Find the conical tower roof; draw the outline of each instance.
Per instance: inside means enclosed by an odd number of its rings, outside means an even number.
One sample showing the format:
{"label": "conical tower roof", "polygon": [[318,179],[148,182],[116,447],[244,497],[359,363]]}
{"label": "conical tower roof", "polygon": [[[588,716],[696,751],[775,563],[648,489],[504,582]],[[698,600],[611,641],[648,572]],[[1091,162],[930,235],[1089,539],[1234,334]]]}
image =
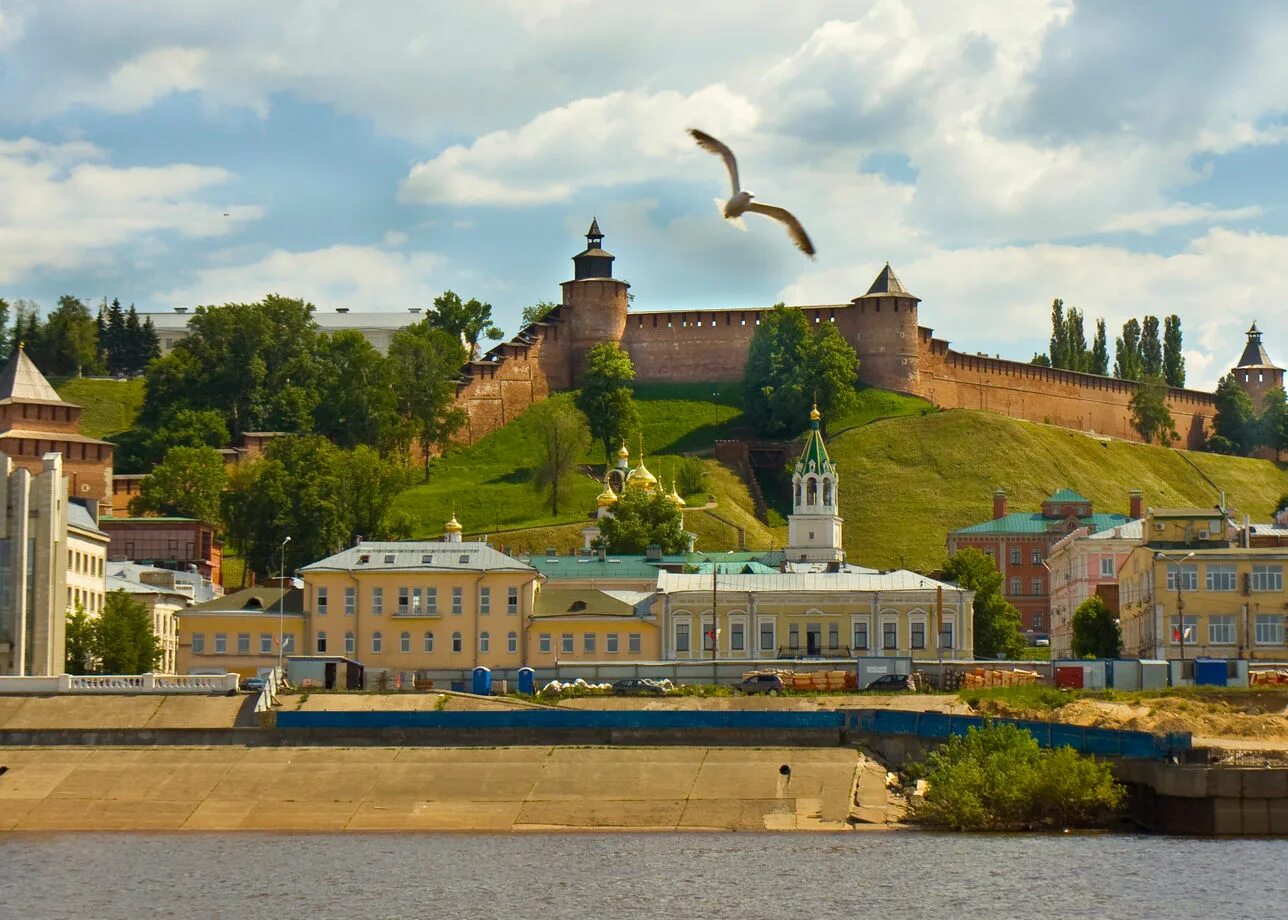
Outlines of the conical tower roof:
{"label": "conical tower roof", "polygon": [[28,356],[20,345],[0,373],[0,401],[48,403],[65,403]]}
{"label": "conical tower roof", "polygon": [[1261,343],[1262,334],[1254,321],[1247,333],[1247,342],[1244,352],[1235,367],[1265,367],[1274,368],[1275,366]]}
{"label": "conical tower roof", "polygon": [[810,414],[810,426],[806,436],[805,446],[800,457],[795,464],[794,473],[801,476],[812,474],[817,475],[829,475],[835,480],[837,476],[835,467],[829,457],[820,430],[819,423],[821,416],[815,404]]}
{"label": "conical tower roof", "polygon": [[886,297],[895,296],[909,298],[917,301],[921,300],[906,290],[888,262],[887,261],[863,297]]}

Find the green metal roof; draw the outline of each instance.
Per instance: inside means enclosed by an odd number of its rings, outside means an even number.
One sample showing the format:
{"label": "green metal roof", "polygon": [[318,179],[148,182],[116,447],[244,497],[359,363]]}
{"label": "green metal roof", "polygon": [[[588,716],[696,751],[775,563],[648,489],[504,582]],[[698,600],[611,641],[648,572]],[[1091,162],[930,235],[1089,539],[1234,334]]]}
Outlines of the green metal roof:
{"label": "green metal roof", "polygon": [[794,468],[794,474],[804,476],[812,473],[816,475],[830,475],[833,479],[837,478],[835,468],[827,452],[819,427],[819,422],[817,418],[812,418],[803,451]]}
{"label": "green metal roof", "polygon": [[653,580],[664,566],[683,567],[687,557],[680,555],[663,556],[660,560],[649,561],[643,556],[609,556],[602,560],[595,556],[531,556],[526,559],[527,563],[550,580],[571,579],[622,579]]}
{"label": "green metal roof", "polygon": [[[1057,527],[1063,523],[1061,519],[1045,517],[1040,513],[1017,512],[1008,514],[1000,518],[986,521],[954,530],[952,534],[1038,534],[1048,532],[1053,526]],[[1133,519],[1125,515],[1097,513],[1077,519],[1080,526],[1085,527],[1092,533],[1097,533],[1129,522]],[[1059,499],[1064,502],[1070,499]]]}
{"label": "green metal roof", "polygon": [[1076,492],[1067,488],[1063,488],[1047,498],[1045,502],[1060,503],[1089,503],[1090,500]]}

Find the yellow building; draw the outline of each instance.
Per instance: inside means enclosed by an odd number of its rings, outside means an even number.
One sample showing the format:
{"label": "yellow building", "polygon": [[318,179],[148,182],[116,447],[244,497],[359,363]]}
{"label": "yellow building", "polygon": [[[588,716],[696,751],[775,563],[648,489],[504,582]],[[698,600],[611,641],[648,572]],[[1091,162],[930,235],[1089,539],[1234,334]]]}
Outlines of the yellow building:
{"label": "yellow building", "polygon": [[652,612],[655,595],[652,590],[581,587],[549,582],[539,588],[528,634],[529,650],[527,662],[532,667],[547,667],[580,662],[625,662],[658,661],[660,657],[660,631],[657,619]]}
{"label": "yellow building", "polygon": [[1285,591],[1283,573],[1288,557],[1288,547],[1247,548],[1230,545],[1223,514],[1201,508],[1150,512],[1145,521],[1146,543],[1133,549],[1119,572],[1119,609],[1125,655],[1161,659],[1205,657],[1283,660],[1288,651],[1285,645],[1285,621],[1288,616],[1288,595]]}
{"label": "yellow building", "polygon": [[279,662],[279,633],[283,639],[284,655],[291,655],[304,646],[307,632],[302,606],[304,591],[291,587],[289,578],[284,585],[270,584],[244,589],[204,603],[176,611],[173,615],[178,622],[177,651],[177,673],[237,673],[244,677],[256,676],[261,669],[276,667]]}
{"label": "yellow building", "polygon": [[435,679],[481,666],[492,668],[518,668],[526,663],[526,624],[533,610],[533,595],[538,576],[534,569],[479,542],[460,542],[460,525],[452,518],[444,542],[365,542],[302,568],[308,624],[307,654],[343,655],[361,662],[367,668],[368,683],[382,671]]}

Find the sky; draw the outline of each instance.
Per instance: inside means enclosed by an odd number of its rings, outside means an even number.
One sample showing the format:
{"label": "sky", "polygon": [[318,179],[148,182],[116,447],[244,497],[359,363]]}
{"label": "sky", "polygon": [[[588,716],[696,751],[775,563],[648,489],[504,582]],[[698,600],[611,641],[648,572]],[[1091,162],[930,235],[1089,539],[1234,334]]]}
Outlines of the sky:
{"label": "sky", "polygon": [[[830,0],[616,3],[563,0],[440,2],[0,0],[0,297],[52,304],[65,292],[92,302],[114,297],[148,310],[257,299],[270,292],[307,299],[321,309],[406,311],[449,289],[489,302],[508,333],[526,304],[557,299],[593,215],[640,310],[845,302],[863,293],[887,259],[921,303],[920,321],[961,350],[1024,359],[1045,349],[1054,297],[1117,330],[1129,316],[1178,314],[1182,320],[1190,385],[1209,389],[1241,353],[1246,328],[1256,320],[1272,357],[1288,363],[1288,54],[1288,4],[1198,1],[1161,4],[1019,0],[968,3]],[[749,214],[745,233],[719,219],[714,201],[729,194],[721,162],[693,145],[684,129],[699,126],[737,152],[744,185],[763,201],[792,209],[815,241],[818,260],[804,258],[778,224]]]}

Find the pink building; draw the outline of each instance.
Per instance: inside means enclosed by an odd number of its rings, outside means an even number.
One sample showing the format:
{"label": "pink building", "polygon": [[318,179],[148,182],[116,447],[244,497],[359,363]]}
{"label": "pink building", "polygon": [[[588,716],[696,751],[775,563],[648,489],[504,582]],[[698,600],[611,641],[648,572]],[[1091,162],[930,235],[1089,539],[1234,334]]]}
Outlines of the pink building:
{"label": "pink building", "polygon": [[1073,657],[1072,644],[1072,616],[1079,605],[1098,592],[1105,596],[1113,596],[1118,583],[1118,572],[1132,550],[1143,541],[1143,521],[1133,520],[1105,530],[1090,534],[1088,527],[1082,527],[1070,533],[1053,545],[1046,561],[1050,574],[1050,615],[1051,619],[1050,646],[1052,659]]}

